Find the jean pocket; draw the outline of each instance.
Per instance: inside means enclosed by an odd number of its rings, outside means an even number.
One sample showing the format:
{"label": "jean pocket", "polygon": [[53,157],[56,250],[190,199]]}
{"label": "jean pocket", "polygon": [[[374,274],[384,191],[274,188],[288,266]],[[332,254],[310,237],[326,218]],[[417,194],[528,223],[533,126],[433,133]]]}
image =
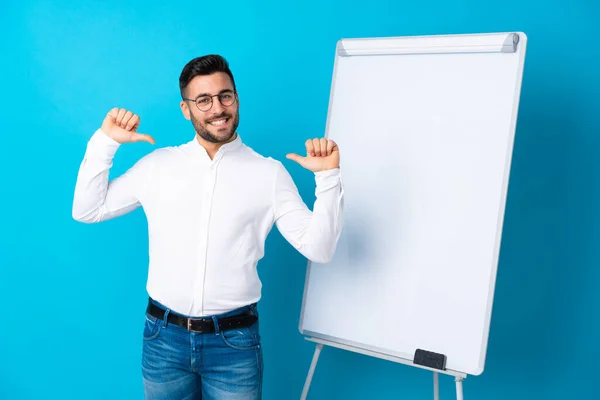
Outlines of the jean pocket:
{"label": "jean pocket", "polygon": [[230,347],[237,350],[254,350],[260,347],[260,337],[258,331],[258,324],[256,323],[250,327],[242,328],[236,328],[220,332],[220,336],[225,344]]}
{"label": "jean pocket", "polygon": [[146,314],[145,318],[145,322],[144,326],[143,335],[144,340],[153,340],[157,338],[160,333],[163,321],[156,318],[148,314]]}

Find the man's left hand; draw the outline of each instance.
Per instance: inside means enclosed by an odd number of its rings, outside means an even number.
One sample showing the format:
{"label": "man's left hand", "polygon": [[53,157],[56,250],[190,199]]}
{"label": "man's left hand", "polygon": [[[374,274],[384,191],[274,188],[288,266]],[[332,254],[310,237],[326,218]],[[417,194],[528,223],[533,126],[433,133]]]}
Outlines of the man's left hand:
{"label": "man's left hand", "polygon": [[305,144],[307,156],[303,157],[299,155],[291,153],[286,155],[287,158],[297,162],[303,167],[313,172],[323,171],[338,168],[340,160],[339,150],[337,144],[332,140],[322,138],[308,139]]}

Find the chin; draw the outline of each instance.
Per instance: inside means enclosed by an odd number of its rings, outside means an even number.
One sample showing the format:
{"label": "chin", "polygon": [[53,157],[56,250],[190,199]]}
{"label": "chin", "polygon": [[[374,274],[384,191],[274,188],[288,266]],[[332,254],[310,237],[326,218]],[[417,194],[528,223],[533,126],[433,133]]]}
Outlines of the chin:
{"label": "chin", "polygon": [[234,133],[235,132],[217,132],[213,134],[213,135],[219,139],[219,140],[224,141],[228,140],[233,137]]}
{"label": "chin", "polygon": [[[226,142],[230,140],[233,136],[235,132],[223,131],[221,131],[217,130],[216,132],[212,130],[207,131],[213,139],[208,141],[216,141],[218,143]],[[206,141],[209,138],[205,138]]]}

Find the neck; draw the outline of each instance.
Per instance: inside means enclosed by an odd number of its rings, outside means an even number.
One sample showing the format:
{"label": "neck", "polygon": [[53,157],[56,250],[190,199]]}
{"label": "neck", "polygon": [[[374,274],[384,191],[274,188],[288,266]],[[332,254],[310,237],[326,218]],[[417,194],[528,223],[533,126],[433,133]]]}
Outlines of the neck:
{"label": "neck", "polygon": [[198,142],[206,151],[210,159],[212,160],[218,151],[224,144],[229,143],[233,141],[237,138],[237,132],[235,132],[229,140],[225,142],[221,142],[217,143],[211,142],[204,139],[199,135],[195,135]]}

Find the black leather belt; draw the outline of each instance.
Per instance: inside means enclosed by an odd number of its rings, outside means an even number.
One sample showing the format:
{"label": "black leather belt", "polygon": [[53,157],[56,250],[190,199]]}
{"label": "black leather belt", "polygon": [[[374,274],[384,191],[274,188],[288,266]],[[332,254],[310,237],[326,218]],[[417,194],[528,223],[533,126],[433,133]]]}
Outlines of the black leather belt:
{"label": "black leather belt", "polygon": [[[169,313],[167,317],[167,322],[183,327],[190,331],[195,332],[210,333],[215,332],[215,328],[213,319],[209,317],[189,318]],[[238,328],[248,327],[254,324],[259,318],[251,311],[247,311],[236,315],[218,318],[219,331],[223,331]],[[161,308],[149,301],[147,309],[147,313],[152,316],[159,319],[164,319],[165,310]]]}

